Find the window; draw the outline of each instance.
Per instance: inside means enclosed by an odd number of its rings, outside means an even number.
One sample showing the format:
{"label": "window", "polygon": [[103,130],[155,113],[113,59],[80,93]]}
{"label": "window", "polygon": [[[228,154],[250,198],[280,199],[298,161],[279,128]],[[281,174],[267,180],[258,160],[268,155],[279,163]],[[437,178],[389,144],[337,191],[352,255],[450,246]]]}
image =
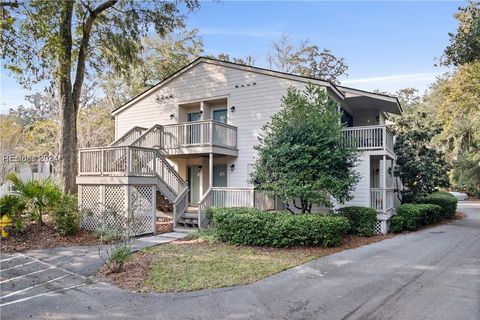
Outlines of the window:
{"label": "window", "polygon": [[213,113],[213,120],[215,120],[223,123],[227,123],[227,109],[223,109],[219,110],[214,110]]}
{"label": "window", "polygon": [[31,164],[31,167],[32,173],[38,173],[39,171],[39,167],[38,163],[35,163]]}

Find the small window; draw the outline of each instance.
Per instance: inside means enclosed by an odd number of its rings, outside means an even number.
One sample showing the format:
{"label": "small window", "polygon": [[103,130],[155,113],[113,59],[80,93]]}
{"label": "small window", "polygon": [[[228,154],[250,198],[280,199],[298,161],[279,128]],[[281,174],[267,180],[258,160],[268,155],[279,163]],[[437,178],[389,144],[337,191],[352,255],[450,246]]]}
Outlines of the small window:
{"label": "small window", "polygon": [[39,167],[38,163],[35,163],[31,164],[31,167],[32,173],[38,173],[39,171]]}

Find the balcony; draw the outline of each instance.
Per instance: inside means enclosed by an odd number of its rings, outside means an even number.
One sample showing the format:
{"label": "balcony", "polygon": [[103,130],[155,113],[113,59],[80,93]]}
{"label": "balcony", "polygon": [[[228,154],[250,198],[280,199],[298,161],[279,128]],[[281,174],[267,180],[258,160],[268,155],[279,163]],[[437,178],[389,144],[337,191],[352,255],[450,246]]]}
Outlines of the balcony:
{"label": "balcony", "polygon": [[382,151],[394,154],[393,147],[394,143],[393,134],[386,126],[382,125],[376,126],[369,126],[349,127],[343,129],[344,139],[345,145],[351,146],[356,148],[362,151]]}
{"label": "balcony", "polygon": [[374,209],[379,213],[386,213],[394,209],[394,188],[370,188],[370,207]]}
{"label": "balcony", "polygon": [[132,145],[141,147],[161,149],[164,154],[170,156],[190,154],[215,153],[234,156],[238,156],[237,145],[237,128],[214,120],[187,122],[168,125],[158,125],[151,128],[136,140]]}

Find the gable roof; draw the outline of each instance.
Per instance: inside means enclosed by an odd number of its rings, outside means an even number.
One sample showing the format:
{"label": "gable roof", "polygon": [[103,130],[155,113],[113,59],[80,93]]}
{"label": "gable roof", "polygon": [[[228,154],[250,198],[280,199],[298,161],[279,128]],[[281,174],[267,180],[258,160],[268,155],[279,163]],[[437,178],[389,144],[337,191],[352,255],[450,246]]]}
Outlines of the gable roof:
{"label": "gable roof", "polygon": [[391,99],[396,99],[396,98],[374,93],[354,89],[346,87],[338,86],[330,81],[292,74],[253,66],[249,66],[205,57],[200,57],[187,65],[135,97],[118,108],[112,111],[112,115],[116,115],[123,110],[129,107],[161,87],[180,76],[201,63],[205,63],[252,72],[301,82],[309,82],[324,86],[341,100],[345,100],[345,95],[343,91],[355,90],[355,91],[367,93],[371,96],[377,96],[388,97]]}

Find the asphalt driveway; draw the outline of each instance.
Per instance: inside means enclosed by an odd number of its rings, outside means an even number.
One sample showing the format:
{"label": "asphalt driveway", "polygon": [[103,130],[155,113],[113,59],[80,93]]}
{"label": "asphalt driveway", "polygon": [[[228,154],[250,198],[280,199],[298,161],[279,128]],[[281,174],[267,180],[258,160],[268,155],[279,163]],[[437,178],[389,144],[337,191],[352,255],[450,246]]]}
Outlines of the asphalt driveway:
{"label": "asphalt driveway", "polygon": [[[233,319],[421,319],[480,320],[480,203],[465,202],[459,205],[459,211],[468,214],[467,218],[363,247],[338,253],[289,270],[251,285],[186,293],[166,294],[144,294],[132,293],[101,282],[93,282],[83,273],[64,265],[60,266],[39,256],[20,256],[2,255],[1,292],[1,319]],[[41,278],[33,283],[32,276],[40,277],[44,271],[24,276],[16,289],[7,286],[15,280],[6,280],[40,270],[48,267],[48,273],[55,271],[53,278],[63,277],[59,285],[45,287],[41,285],[21,291],[49,280]],[[21,297],[31,297],[33,292],[35,297],[26,300]]]}

